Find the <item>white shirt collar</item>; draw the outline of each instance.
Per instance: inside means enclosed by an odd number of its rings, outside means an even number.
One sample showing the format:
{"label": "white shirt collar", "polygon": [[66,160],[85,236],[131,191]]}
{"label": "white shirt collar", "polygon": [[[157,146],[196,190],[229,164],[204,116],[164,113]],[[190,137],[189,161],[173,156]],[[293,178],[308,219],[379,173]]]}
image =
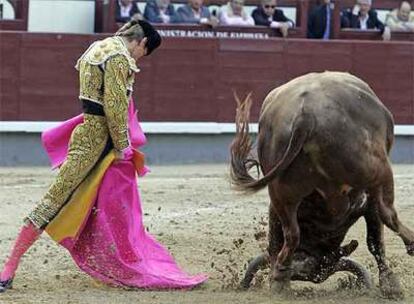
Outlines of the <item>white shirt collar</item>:
{"label": "white shirt collar", "polygon": [[120,13],[121,17],[130,17],[130,12],[132,8],[133,3],[131,3],[127,6],[126,7],[122,5],[121,1],[119,0],[118,1],[120,8]]}
{"label": "white shirt collar", "polygon": [[364,30],[368,29],[367,28],[367,22],[369,18],[368,13],[365,17],[365,18],[360,17],[360,28]]}

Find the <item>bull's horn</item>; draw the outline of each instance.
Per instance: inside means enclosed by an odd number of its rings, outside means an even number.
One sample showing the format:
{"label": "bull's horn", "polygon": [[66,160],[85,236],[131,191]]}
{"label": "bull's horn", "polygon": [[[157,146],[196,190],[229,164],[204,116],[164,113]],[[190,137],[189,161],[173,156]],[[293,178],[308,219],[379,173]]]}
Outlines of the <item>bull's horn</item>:
{"label": "bull's horn", "polygon": [[263,268],[268,265],[269,261],[269,256],[266,252],[254,258],[249,264],[247,268],[245,276],[240,285],[242,289],[248,289],[250,286],[252,280],[259,269]]}
{"label": "bull's horn", "polygon": [[342,258],[344,256],[349,256],[357,249],[358,245],[358,241],[354,240],[353,240],[348,244],[346,245],[341,247],[339,252]]}
{"label": "bull's horn", "polygon": [[345,258],[343,257],[337,263],[335,271],[345,271],[350,272],[356,275],[357,277],[357,281],[361,286],[365,286],[368,290],[372,288],[372,280],[370,275],[368,271],[360,264],[353,260],[349,258]]}

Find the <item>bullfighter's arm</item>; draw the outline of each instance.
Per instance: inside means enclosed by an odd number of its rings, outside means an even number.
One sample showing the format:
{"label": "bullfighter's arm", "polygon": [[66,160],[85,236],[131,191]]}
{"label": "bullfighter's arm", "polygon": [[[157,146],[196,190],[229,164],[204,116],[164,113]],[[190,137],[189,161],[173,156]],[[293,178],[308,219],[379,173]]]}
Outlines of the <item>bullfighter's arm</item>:
{"label": "bullfighter's arm", "polygon": [[125,149],[129,146],[128,129],[128,103],[129,103],[127,95],[127,79],[129,71],[129,65],[127,59],[122,55],[117,55],[110,58],[106,63],[104,77],[104,99],[103,104],[105,115],[107,119],[107,123],[109,128],[109,132],[113,142],[114,148],[119,152]]}

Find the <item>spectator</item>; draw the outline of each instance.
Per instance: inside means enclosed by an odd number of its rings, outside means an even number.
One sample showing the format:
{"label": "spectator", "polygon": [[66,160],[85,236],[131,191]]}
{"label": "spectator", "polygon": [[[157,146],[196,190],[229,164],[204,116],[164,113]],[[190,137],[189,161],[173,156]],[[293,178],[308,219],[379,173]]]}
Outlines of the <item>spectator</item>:
{"label": "spectator", "polygon": [[256,25],[267,26],[278,29],[282,34],[283,37],[286,37],[288,34],[288,29],[293,27],[294,25],[293,21],[292,21],[285,16],[282,10],[276,8],[277,3],[276,0],[261,0],[261,5],[256,8],[252,13],[252,16]]}
{"label": "spectator", "polygon": [[331,5],[331,0],[323,0],[322,4],[315,7],[311,12],[309,16],[308,21],[307,37],[313,39],[322,39],[326,40],[330,38],[333,31],[332,26],[332,21],[333,11]]}
{"label": "spectator", "polygon": [[187,4],[180,7],[177,11],[178,19],[180,23],[197,24],[208,24],[215,27],[218,23],[218,19],[211,15],[209,9],[203,5],[203,0],[189,0]]}
{"label": "spectator", "polygon": [[147,0],[146,6],[144,12],[144,18],[152,23],[166,23],[164,24],[173,23],[178,23],[178,17],[175,10],[173,5],[170,2],[170,0]]}
{"label": "spectator", "polygon": [[219,19],[220,25],[243,26],[253,26],[254,22],[253,18],[247,14],[244,8],[244,0],[231,0],[228,3],[220,8]]}
{"label": "spectator", "polygon": [[352,10],[350,9],[346,10],[342,12],[341,21],[341,28],[351,28],[364,30],[371,29],[379,29],[383,34],[384,30],[384,24],[378,19],[377,12],[371,8],[372,4],[372,0],[357,0],[355,5]]}
{"label": "spectator", "polygon": [[414,12],[411,11],[411,5],[407,1],[403,1],[399,9],[396,9],[387,15],[385,23],[393,31],[409,31],[414,32]]}
{"label": "spectator", "polygon": [[117,0],[116,3],[116,12],[115,10],[116,18],[116,22],[125,23],[129,22],[132,18],[138,20],[138,19],[142,19],[142,14],[138,7],[136,1],[132,0]]}

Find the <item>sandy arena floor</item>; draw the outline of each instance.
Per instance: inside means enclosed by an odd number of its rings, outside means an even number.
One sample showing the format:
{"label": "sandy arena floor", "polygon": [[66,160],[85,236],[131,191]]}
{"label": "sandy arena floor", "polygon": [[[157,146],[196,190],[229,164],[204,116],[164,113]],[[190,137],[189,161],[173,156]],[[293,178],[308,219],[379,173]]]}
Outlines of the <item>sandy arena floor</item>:
{"label": "sandy arena floor", "polygon": [[[361,219],[350,231],[348,239],[357,239],[361,244],[352,257],[364,264],[373,274],[376,287],[369,294],[349,289],[350,276],[343,274],[337,274],[321,285],[294,282],[295,298],[282,300],[271,298],[266,279],[256,281],[254,288],[247,292],[237,290],[237,283],[248,259],[260,252],[262,244],[255,240],[266,220],[268,200],[266,190],[252,196],[240,196],[232,191],[226,178],[227,165],[195,165],[190,166],[165,166],[152,168],[152,173],[140,181],[145,216],[144,221],[150,232],[170,250],[182,267],[191,273],[207,272],[211,278],[207,283],[190,292],[174,291],[157,292],[111,288],[98,283],[77,269],[67,252],[45,236],[26,254],[15,280],[14,289],[0,296],[0,303],[26,304],[31,303],[114,303],[118,304],[129,303],[166,303],[170,304],[193,303],[239,303],[319,303],[389,303],[380,297],[376,264],[365,246],[365,223]],[[21,220],[46,190],[53,177],[48,168],[0,168],[0,262],[4,260],[21,223]],[[406,255],[402,241],[386,229],[387,253],[391,266],[399,276],[406,295],[404,303],[414,303],[414,259]],[[394,166],[396,185],[396,204],[402,221],[414,229],[414,165],[408,166]]]}

